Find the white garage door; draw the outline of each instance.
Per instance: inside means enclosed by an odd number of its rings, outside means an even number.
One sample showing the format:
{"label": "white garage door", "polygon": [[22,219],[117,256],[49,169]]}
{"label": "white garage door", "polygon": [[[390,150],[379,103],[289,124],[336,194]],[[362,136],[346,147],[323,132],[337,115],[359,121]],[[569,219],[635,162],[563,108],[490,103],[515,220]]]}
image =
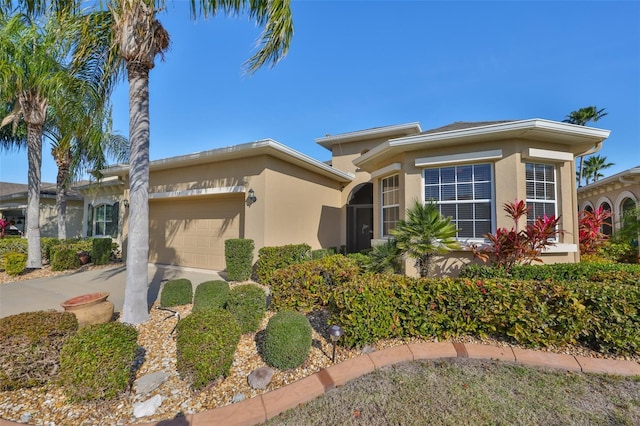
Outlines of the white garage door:
{"label": "white garage door", "polygon": [[151,200],[149,214],[150,238],[150,262],[207,269],[220,270],[225,269],[224,248],[224,240],[231,238],[239,238],[239,231],[243,201],[241,197],[215,197],[215,198],[159,200]]}

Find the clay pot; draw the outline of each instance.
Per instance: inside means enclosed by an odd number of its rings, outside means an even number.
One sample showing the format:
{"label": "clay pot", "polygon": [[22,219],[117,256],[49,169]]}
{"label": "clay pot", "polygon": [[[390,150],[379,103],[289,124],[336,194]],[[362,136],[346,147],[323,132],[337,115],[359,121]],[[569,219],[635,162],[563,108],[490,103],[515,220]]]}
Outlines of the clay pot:
{"label": "clay pot", "polygon": [[78,255],[79,260],[81,265],[85,265],[89,263],[90,263],[90,257],[87,253],[81,252],[79,252]]}
{"label": "clay pot", "polygon": [[83,327],[89,325],[109,322],[113,316],[114,306],[112,302],[105,300],[109,297],[109,292],[97,292],[78,296],[60,303],[65,310],[73,313],[77,318],[79,327]]}

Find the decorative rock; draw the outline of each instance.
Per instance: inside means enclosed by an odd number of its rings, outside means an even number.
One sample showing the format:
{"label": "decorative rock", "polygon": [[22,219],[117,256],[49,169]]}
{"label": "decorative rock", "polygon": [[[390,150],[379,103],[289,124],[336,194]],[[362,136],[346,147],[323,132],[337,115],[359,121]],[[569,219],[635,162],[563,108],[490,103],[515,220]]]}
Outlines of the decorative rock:
{"label": "decorative rock", "polygon": [[134,417],[139,418],[153,415],[160,406],[162,402],[162,397],[159,395],[155,395],[155,396],[145,401],[140,403],[134,404],[133,409],[133,413]]}
{"label": "decorative rock", "polygon": [[271,381],[274,374],[273,369],[263,366],[251,372],[248,377],[248,384],[254,389],[265,389]]}
{"label": "decorative rock", "polygon": [[376,352],[376,348],[370,345],[367,345],[363,347],[361,351],[362,354],[367,354],[371,353]]}
{"label": "decorative rock", "polygon": [[156,389],[166,381],[170,376],[167,372],[160,371],[144,375],[135,381],[135,386],[137,395],[146,395]]}
{"label": "decorative rock", "polygon": [[231,401],[231,403],[235,403],[240,402],[245,400],[246,398],[245,394],[241,393],[235,394]]}
{"label": "decorative rock", "polygon": [[31,413],[27,413],[29,412],[22,414],[20,418],[20,423],[28,423],[31,419],[32,416]]}

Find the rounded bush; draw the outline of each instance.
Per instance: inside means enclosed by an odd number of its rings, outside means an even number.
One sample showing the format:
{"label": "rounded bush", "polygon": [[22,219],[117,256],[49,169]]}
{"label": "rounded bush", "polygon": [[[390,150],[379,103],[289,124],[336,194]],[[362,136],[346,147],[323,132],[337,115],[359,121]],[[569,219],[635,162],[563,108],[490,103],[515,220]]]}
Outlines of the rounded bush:
{"label": "rounded bush", "polygon": [[37,386],[45,384],[53,378],[58,370],[60,359],[60,351],[65,341],[77,331],[78,323],[75,315],[68,312],[39,311],[23,313],[6,317],[0,319],[0,384],[1,391]]}
{"label": "rounded bush", "polygon": [[193,290],[191,281],[187,279],[176,279],[166,282],[162,290],[160,301],[160,305],[163,307],[169,307],[190,304],[193,302]]}
{"label": "rounded bush", "polygon": [[200,389],[206,386],[211,382],[227,374],[232,364],[234,354],[241,336],[240,326],[234,317],[229,312],[219,309],[206,309],[191,314],[179,322],[176,331],[177,363],[177,370],[182,378],[192,383],[193,389]]}
{"label": "rounded bush", "polygon": [[229,295],[227,301],[227,309],[238,321],[241,327],[242,333],[255,332],[259,326],[261,321],[265,314],[266,310],[266,294],[263,288],[255,284],[245,284],[235,286],[230,289]]}
{"label": "rounded bush", "polygon": [[137,341],[137,331],[132,325],[117,322],[89,326],[80,330],[66,342],[62,349],[60,359],[60,382],[65,388],[65,392],[72,401],[95,400],[107,400],[115,397],[126,389],[132,378],[132,368],[138,348]]}
{"label": "rounded bush", "polygon": [[26,269],[27,259],[27,255],[22,253],[13,252],[9,252],[4,255],[4,261],[5,269],[6,273],[13,276],[21,274]]}
{"label": "rounded bush", "polygon": [[195,312],[206,309],[222,309],[225,307],[230,289],[229,285],[226,281],[218,280],[210,281],[204,282],[198,285],[195,292],[194,297],[192,312]]}
{"label": "rounded bush", "polygon": [[309,321],[304,314],[291,311],[282,311],[271,317],[265,330],[263,347],[264,359],[268,365],[284,370],[292,369],[301,365],[307,358],[311,347],[312,339],[312,329]]}
{"label": "rounded bush", "polygon": [[78,257],[77,250],[70,248],[61,248],[53,250],[52,270],[57,271],[61,271],[65,270],[76,269],[80,267],[80,261]]}

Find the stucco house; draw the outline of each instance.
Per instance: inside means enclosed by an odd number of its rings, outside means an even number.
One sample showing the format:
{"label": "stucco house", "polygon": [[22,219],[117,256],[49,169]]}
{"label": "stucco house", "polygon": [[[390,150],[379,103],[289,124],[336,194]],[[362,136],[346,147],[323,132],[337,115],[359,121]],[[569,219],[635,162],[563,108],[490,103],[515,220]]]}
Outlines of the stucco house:
{"label": "stucco house", "polygon": [[[436,199],[443,214],[451,217],[459,229],[458,237],[463,244],[484,242],[482,235],[503,226],[512,227],[502,210],[502,205],[515,199],[525,199],[536,215],[562,215],[561,227],[564,231],[553,248],[543,255],[545,262],[574,262],[579,260],[577,241],[577,210],[574,157],[597,151],[610,132],[605,130],[540,119],[471,123],[462,121],[424,132],[418,122],[369,129],[318,138],[316,142],[331,151],[331,161],[321,162],[270,139],[150,162],[150,262],[208,269],[224,270],[224,240],[231,238],[254,239],[256,248],[303,242],[314,248],[346,247],[347,251],[359,251],[385,239],[414,200]],[[103,171],[108,189],[93,189],[95,197],[89,196],[89,187],[80,190],[85,197],[85,234],[102,228],[95,214],[99,206],[112,206],[109,220],[104,207],[104,220],[118,221],[116,238],[124,245],[127,233],[128,165],[118,165]],[[454,274],[472,257],[468,251],[462,250],[441,258],[436,272]],[[415,274],[414,266],[407,261],[407,273]]]}
{"label": "stucco house", "polygon": [[593,211],[601,207],[611,212],[611,218],[608,219],[609,226],[603,226],[602,232],[609,236],[622,226],[622,220],[626,211],[635,209],[640,203],[640,165],[596,181],[589,184],[583,187],[578,188],[577,192],[580,212],[582,210]]}
{"label": "stucco house", "polygon": [[[28,190],[28,185],[8,182],[0,182],[0,214],[5,220],[14,222],[16,226],[21,232],[25,233]],[[41,184],[40,199],[40,237],[58,237],[58,227],[56,205],[56,183],[42,183]],[[83,210],[83,199],[79,192],[72,188],[67,191],[66,228],[67,236],[70,238],[83,236],[82,228]]]}

